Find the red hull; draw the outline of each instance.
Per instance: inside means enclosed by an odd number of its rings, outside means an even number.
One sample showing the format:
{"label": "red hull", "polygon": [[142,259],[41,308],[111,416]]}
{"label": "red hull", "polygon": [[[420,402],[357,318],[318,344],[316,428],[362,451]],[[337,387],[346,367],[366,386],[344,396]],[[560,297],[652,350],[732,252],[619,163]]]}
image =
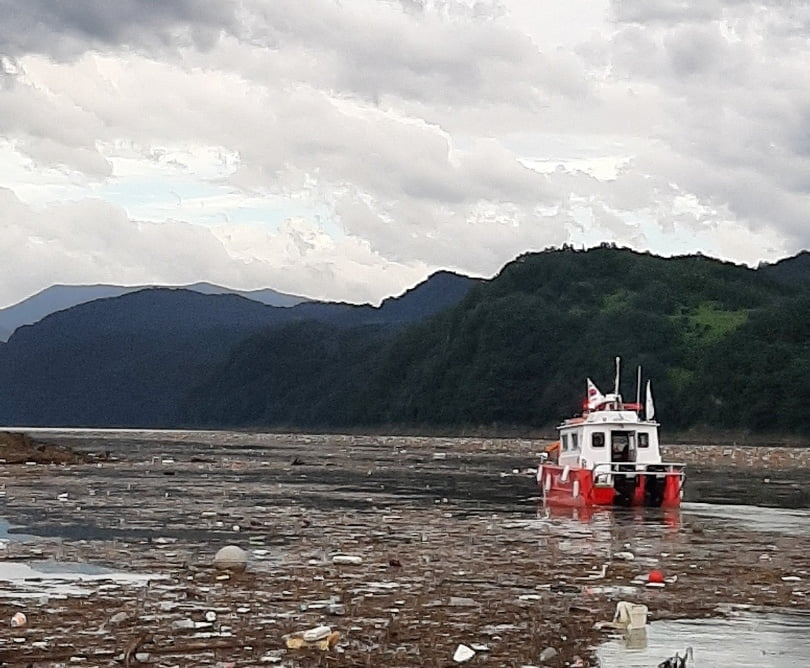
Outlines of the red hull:
{"label": "red hull", "polygon": [[609,506],[619,505],[640,507],[647,506],[670,508],[679,507],[682,495],[683,474],[675,470],[653,475],[637,474],[626,478],[629,482],[626,486],[624,495],[620,494],[613,486],[600,486],[594,485],[593,473],[590,469],[570,468],[552,464],[544,464],[539,468],[537,479],[545,500],[549,503],[566,507]]}

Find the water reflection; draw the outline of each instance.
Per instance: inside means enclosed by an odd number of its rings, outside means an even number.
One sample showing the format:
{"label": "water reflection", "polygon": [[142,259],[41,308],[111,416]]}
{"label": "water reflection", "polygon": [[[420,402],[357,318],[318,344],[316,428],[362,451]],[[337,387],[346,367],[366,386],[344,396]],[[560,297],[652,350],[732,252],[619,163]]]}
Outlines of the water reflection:
{"label": "water reflection", "polygon": [[610,640],[596,649],[601,668],[650,668],[679,652],[682,657],[687,646],[693,647],[695,668],[714,668],[720,666],[733,666],[737,668],[794,668],[807,665],[810,654],[810,612],[790,612],[780,613],[740,613],[727,619],[657,621],[649,625],[644,640],[635,638],[630,641],[622,636]]}
{"label": "water reflection", "polygon": [[570,520],[586,524],[591,523],[607,527],[660,526],[676,530],[681,527],[681,511],[677,508],[648,508],[644,507],[620,508],[597,506],[587,506],[575,508],[540,502],[538,506],[538,517],[543,519],[556,520]]}
{"label": "water reflection", "polygon": [[810,533],[810,515],[804,510],[744,505],[698,503],[683,503],[681,507],[672,509],[650,508],[616,508],[595,506],[576,508],[548,504],[541,501],[538,505],[537,518],[553,521],[566,521],[570,524],[591,524],[608,528],[631,527],[665,527],[675,532],[683,526],[696,526],[700,524],[719,526],[730,525],[754,531],[786,533]]}

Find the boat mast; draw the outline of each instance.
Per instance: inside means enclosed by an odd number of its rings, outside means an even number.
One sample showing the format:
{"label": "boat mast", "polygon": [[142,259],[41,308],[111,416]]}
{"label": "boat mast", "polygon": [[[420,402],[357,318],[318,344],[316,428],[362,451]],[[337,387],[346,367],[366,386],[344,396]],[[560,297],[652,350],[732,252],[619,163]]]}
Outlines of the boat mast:
{"label": "boat mast", "polygon": [[615,379],[614,386],[614,394],[617,395],[619,394],[620,374],[620,357],[617,356],[615,359],[616,369]]}
{"label": "boat mast", "polygon": [[636,402],[636,406],[640,406],[641,387],[642,377],[642,368],[639,364],[637,371],[637,383]]}

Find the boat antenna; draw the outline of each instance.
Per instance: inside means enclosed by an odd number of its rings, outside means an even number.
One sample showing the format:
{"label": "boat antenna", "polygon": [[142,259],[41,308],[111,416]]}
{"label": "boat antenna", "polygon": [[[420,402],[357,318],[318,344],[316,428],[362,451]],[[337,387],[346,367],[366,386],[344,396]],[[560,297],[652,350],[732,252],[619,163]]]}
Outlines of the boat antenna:
{"label": "boat antenna", "polygon": [[639,364],[637,371],[637,384],[636,401],[636,405],[640,407],[641,386],[642,378],[642,368]]}
{"label": "boat antenna", "polygon": [[615,359],[616,368],[616,372],[614,386],[614,394],[617,395],[619,394],[620,370],[620,357],[617,356]]}

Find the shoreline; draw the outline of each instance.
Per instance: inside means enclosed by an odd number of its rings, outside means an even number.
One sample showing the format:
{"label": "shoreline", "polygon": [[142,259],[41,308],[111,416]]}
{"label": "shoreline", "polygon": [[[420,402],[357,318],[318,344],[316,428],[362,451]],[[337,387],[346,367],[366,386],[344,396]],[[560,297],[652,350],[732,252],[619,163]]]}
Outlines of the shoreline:
{"label": "shoreline", "polygon": [[[423,450],[439,450],[461,454],[467,452],[485,452],[516,456],[525,455],[527,467],[536,465],[536,457],[555,439],[515,437],[441,436],[374,434],[342,434],[307,432],[259,432],[194,430],[128,429],[78,429],[30,428],[11,431],[33,435],[36,441],[48,443],[50,438],[64,444],[96,438],[115,442],[123,439],[150,441],[160,439],[170,442],[187,442],[192,444],[201,439],[213,439],[235,444],[250,442],[267,445],[286,444],[303,448],[316,448],[321,444],[327,442],[348,446],[363,446],[372,445]],[[682,462],[690,466],[756,470],[810,470],[810,445],[746,445],[722,443],[699,443],[666,440],[661,442],[662,458],[666,461]]]}

